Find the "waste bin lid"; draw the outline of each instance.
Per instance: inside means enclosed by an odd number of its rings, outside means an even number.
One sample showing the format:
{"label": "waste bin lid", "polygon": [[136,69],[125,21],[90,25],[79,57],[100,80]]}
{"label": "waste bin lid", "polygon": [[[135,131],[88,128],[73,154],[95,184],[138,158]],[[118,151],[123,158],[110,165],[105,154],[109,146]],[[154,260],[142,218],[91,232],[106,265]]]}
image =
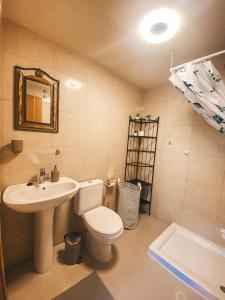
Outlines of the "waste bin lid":
{"label": "waste bin lid", "polygon": [[70,232],[72,233],[68,233],[64,236],[64,240],[66,244],[71,246],[76,245],[80,243],[82,238],[80,234],[76,232]]}

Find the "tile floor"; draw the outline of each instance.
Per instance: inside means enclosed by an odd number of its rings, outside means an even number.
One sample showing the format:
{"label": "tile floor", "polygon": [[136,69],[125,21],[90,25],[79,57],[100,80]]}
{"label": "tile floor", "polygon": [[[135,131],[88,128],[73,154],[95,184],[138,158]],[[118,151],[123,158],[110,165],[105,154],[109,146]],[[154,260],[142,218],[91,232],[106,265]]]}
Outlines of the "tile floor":
{"label": "tile floor", "polygon": [[121,238],[113,248],[113,257],[112,261],[104,266],[97,262],[85,253],[82,263],[76,265],[70,266],[64,264],[62,257],[64,247],[63,243],[55,247],[56,257],[54,267],[48,273],[40,275],[35,273],[33,268],[32,261],[27,261],[11,267],[7,271],[7,288],[9,300],[49,300],[58,295],[91,273],[96,270],[105,285],[116,300],[201,300],[202,298],[175,278],[154,261],[147,255],[147,246],[168,226],[152,216],[142,215],[138,225],[136,229],[129,231],[125,231]]}

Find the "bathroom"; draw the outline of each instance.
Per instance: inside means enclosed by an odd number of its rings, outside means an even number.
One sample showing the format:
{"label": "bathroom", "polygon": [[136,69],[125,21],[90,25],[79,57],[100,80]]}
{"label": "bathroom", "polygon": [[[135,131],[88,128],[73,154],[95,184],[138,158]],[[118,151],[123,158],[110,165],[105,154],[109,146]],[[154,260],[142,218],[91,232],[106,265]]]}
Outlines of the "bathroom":
{"label": "bathroom", "polygon": [[[202,58],[212,54],[211,62],[225,81],[225,54],[214,55],[225,50],[225,31],[224,24],[225,0],[106,0],[38,0],[1,0],[0,58],[0,173],[1,211],[1,264],[0,269],[1,299],[18,300],[59,299],[173,300],[225,299],[225,294],[219,297],[217,293],[205,296],[170,272],[148,253],[149,246],[155,241],[174,223],[201,237],[204,242],[209,241],[225,254],[225,240],[221,231],[225,226],[225,135],[206,121],[169,79],[170,69],[198,59],[198,63],[205,62]],[[64,235],[70,232],[80,232],[84,241],[87,229],[82,216],[74,211],[74,206],[82,189],[72,198],[54,208],[51,224],[43,229],[42,236],[51,228],[54,249],[52,266],[48,271],[37,273],[34,264],[34,258],[37,221],[33,212],[19,212],[10,208],[4,200],[4,194],[10,186],[38,182],[41,169],[45,169],[48,179],[39,185],[46,184],[51,177],[51,172],[56,164],[60,176],[69,178],[80,184],[99,179],[102,185],[101,196],[102,205],[117,214],[119,181],[125,180],[129,119],[131,115],[133,119],[148,118],[155,120],[159,117],[154,166],[154,182],[152,189],[150,213],[139,214],[137,226],[130,230],[124,229],[120,236],[112,246],[112,257],[108,262],[102,263],[92,257],[84,245],[80,264],[67,265],[64,260],[65,251]],[[17,78],[15,74],[15,66],[44,71],[44,78],[55,79],[58,108],[55,112],[56,126],[52,129],[18,128],[15,123],[17,112],[15,107],[18,102]],[[179,21],[173,35],[162,41],[147,41],[140,29],[143,18],[152,12],[161,9],[169,9],[176,13]],[[155,35],[159,38],[168,29],[161,26]],[[71,289],[75,291],[71,298],[62,296]],[[14,146],[20,148],[18,152],[14,151],[12,140],[16,141]],[[112,180],[111,186],[107,187],[107,179]],[[224,259],[218,258],[225,267]],[[32,71],[22,69],[23,73]],[[80,286],[84,281],[85,289]],[[225,286],[225,280],[219,284]],[[100,294],[94,295],[95,289]],[[83,289],[86,294],[82,296]]]}

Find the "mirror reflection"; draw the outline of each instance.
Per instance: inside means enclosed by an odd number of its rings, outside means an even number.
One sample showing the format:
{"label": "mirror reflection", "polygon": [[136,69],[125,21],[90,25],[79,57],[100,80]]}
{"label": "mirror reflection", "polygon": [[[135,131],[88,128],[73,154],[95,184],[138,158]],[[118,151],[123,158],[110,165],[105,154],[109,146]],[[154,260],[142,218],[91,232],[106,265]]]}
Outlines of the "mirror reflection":
{"label": "mirror reflection", "polygon": [[48,86],[39,82],[31,80],[27,80],[26,83],[26,121],[32,122],[36,122],[50,124],[51,99],[51,93],[50,86]]}

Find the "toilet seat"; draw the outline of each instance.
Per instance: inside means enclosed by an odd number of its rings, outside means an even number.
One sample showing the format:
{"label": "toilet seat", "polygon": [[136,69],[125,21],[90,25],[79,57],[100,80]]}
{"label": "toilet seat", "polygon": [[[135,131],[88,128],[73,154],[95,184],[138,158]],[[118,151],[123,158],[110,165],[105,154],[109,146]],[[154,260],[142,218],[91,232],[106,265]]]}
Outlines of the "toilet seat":
{"label": "toilet seat", "polygon": [[103,206],[100,206],[96,208],[89,211],[84,214],[84,220],[86,224],[96,235],[106,237],[113,237],[119,235],[123,229],[123,224],[121,219],[117,213],[116,213],[112,210]]}

